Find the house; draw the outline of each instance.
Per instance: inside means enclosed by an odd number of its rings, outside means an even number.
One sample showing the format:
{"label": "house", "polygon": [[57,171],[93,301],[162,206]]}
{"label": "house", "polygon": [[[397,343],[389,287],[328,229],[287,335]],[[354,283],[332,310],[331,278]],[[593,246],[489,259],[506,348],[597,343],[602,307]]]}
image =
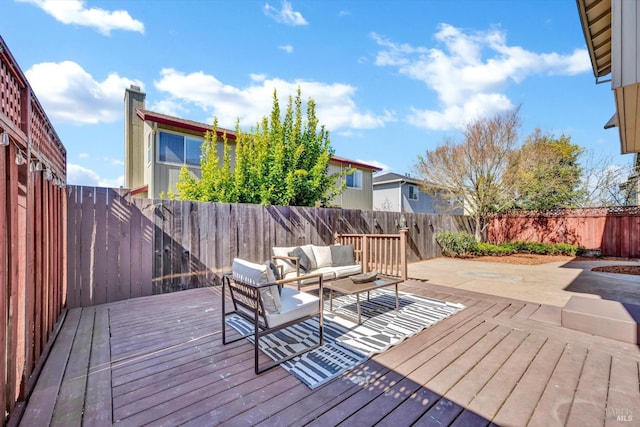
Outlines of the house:
{"label": "house", "polygon": [[390,172],[375,176],[373,180],[373,204],[374,210],[401,212],[426,213],[446,213],[461,214],[461,209],[455,208],[449,200],[443,196],[427,194],[421,188],[422,180],[411,176],[407,174],[403,175]]}
{"label": "house", "polygon": [[640,31],[640,2],[633,0],[577,0],[577,6],[586,43],[589,53],[593,71],[597,83],[611,82],[611,87],[614,93],[616,111],[609,121],[605,124],[605,128],[618,127],[622,154],[640,152],[640,128],[637,123],[640,116],[640,39],[637,35]]}
{"label": "house", "polygon": [[[183,165],[187,166],[194,176],[200,177],[200,160],[201,146],[206,132],[211,130],[211,125],[184,119],[148,110],[144,107],[146,95],[138,87],[133,85],[125,91],[125,187],[131,190],[132,195],[149,198],[158,198],[171,189],[175,193],[180,171]],[[330,205],[347,209],[373,210],[373,173],[381,170],[379,167],[335,156],[330,159],[329,174],[350,170],[351,172],[340,179],[337,185],[341,186],[344,179],[347,189],[330,201]],[[218,152],[222,164],[223,146],[223,137],[225,133],[231,144],[231,163],[233,168],[235,132],[228,129],[218,128]]]}

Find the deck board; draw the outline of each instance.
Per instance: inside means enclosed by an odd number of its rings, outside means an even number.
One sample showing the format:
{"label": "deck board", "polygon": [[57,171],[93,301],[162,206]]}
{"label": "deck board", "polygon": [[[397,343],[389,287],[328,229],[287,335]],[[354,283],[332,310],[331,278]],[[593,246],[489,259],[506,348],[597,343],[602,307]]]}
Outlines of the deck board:
{"label": "deck board", "polygon": [[52,349],[46,364],[37,382],[21,421],[21,425],[28,426],[43,426],[51,423],[56,405],[58,401],[56,398],[59,392],[70,355],[74,337],[81,317],[82,309],[77,308],[69,311],[66,316],[64,324]]}
{"label": "deck board", "polygon": [[91,356],[89,364],[89,375],[87,379],[87,383],[85,413],[83,419],[84,424],[95,426],[102,426],[111,425],[112,417],[112,398],[111,375],[110,363],[111,359],[109,335],[109,312],[105,305],[97,307],[95,314],[93,337],[91,345]]}
{"label": "deck board", "polygon": [[74,337],[70,354],[63,379],[61,384],[59,393],[60,397],[60,402],[55,408],[51,422],[52,425],[61,426],[78,426],[82,424],[82,420],[85,403],[85,391],[89,368],[90,351],[91,347],[95,314],[95,308],[83,308],[81,314],[79,324]]}
{"label": "deck board", "polygon": [[258,376],[253,373],[253,346],[244,339],[228,345],[221,344],[220,287],[213,287],[142,298],[69,311],[59,335],[26,408],[21,426],[65,424],[140,426],[145,425],[319,425],[376,425],[398,427],[414,423],[464,426],[513,425],[549,426],[562,425],[587,425],[595,419],[599,424],[616,425],[615,415],[626,409],[635,409],[639,400],[640,348],[531,319],[541,310],[539,305],[450,288],[413,280],[401,285],[403,291],[465,304],[467,308],[355,367],[313,391],[279,367]]}

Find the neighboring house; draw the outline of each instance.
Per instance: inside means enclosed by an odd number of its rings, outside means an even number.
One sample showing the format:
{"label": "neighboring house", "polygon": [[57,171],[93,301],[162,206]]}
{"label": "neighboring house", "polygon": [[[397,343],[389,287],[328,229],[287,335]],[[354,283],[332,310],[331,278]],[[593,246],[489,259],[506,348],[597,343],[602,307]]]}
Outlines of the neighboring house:
{"label": "neighboring house", "polygon": [[[211,125],[183,119],[151,111],[145,109],[145,94],[136,86],[131,86],[125,93],[125,187],[131,190],[132,194],[139,197],[157,198],[171,189],[176,194],[176,185],[181,168],[185,164],[194,176],[200,177],[200,160],[201,146],[206,132],[211,130]],[[382,169],[360,162],[334,156],[330,159],[329,174],[353,169],[352,173],[345,176],[346,188],[344,192],[331,200],[330,205],[350,209],[373,210],[372,174]],[[228,129],[218,128],[218,153],[222,164],[223,148],[223,136],[225,132],[231,144],[231,162],[233,168],[235,148],[233,144],[236,138],[235,132]],[[341,185],[342,181],[336,184]]]}
{"label": "neighboring house", "polygon": [[640,152],[640,130],[638,123],[640,116],[640,40],[640,2],[635,0],[577,0],[577,6],[595,78],[597,83],[610,81],[614,95],[616,110],[613,116],[604,128],[618,127],[622,154]]}
{"label": "neighboring house", "polygon": [[437,194],[433,195],[427,194],[420,187],[422,180],[406,175],[402,175],[389,172],[374,177],[373,182],[373,205],[375,210],[398,212],[429,213],[446,213],[461,214],[463,210],[454,208],[448,199]]}

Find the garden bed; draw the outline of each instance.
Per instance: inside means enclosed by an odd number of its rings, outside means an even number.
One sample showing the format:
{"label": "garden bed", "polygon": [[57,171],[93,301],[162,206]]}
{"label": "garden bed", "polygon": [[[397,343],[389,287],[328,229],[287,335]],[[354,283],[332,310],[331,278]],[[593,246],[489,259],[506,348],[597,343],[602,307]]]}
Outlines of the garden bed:
{"label": "garden bed", "polygon": [[[515,254],[503,256],[480,256],[466,258],[474,261],[495,262],[522,265],[538,265],[553,262],[586,261],[633,261],[629,259],[611,258],[601,258],[579,257],[560,255],[551,255],[529,254],[519,253],[521,254]],[[592,268],[592,271],[636,275],[640,275],[640,266],[634,265],[607,265]]]}

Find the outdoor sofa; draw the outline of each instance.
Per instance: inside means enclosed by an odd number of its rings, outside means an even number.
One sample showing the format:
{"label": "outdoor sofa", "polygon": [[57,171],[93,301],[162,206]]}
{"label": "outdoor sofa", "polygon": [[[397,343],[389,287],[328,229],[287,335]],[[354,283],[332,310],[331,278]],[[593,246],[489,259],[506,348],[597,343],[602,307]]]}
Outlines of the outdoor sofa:
{"label": "outdoor sofa", "polygon": [[[362,273],[362,266],[356,262],[354,249],[353,245],[319,245],[307,244],[307,245],[288,247],[272,247],[273,253],[272,261],[281,272],[283,278],[294,278],[303,275],[320,273],[324,281],[332,280]],[[318,282],[318,277],[302,278],[298,283],[298,289],[303,285],[308,285]]]}

